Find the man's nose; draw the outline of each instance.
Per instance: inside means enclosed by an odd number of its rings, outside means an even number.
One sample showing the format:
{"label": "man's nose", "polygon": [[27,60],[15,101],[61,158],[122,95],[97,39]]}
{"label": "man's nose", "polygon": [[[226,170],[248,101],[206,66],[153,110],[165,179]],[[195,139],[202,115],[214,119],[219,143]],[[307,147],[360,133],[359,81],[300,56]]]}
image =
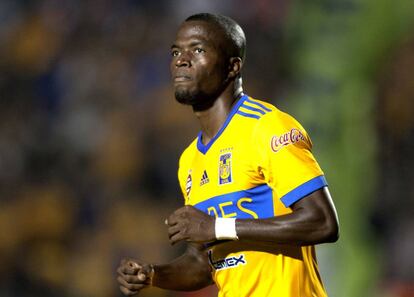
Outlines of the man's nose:
{"label": "man's nose", "polygon": [[190,67],[191,65],[191,58],[189,53],[185,51],[184,53],[183,51],[176,61],[176,66],[179,67]]}

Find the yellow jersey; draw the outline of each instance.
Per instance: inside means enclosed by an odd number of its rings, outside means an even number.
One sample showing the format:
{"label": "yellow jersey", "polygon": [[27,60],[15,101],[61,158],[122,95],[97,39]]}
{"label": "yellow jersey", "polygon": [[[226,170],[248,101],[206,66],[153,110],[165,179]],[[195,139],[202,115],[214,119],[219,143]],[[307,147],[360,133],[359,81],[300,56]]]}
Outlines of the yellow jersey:
{"label": "yellow jersey", "polygon": [[[201,132],[183,153],[180,159],[178,174],[186,205],[192,205],[198,209],[216,217],[244,219],[260,219],[283,215],[291,212],[290,205],[317,190],[327,186],[323,173],[311,152],[312,143],[308,135],[301,125],[292,117],[268,103],[243,95],[233,107],[225,122],[215,137],[208,144],[203,144]],[[267,296],[288,297],[321,297],[326,295],[318,270],[314,246],[305,247],[241,241],[218,241],[213,244],[206,246],[214,280],[219,290],[219,297],[263,297]]]}

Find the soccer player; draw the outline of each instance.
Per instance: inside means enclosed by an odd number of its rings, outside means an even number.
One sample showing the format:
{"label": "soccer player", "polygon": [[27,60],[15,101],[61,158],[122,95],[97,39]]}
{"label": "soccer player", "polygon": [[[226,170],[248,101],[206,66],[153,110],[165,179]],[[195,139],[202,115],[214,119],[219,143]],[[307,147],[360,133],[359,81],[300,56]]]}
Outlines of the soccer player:
{"label": "soccer player", "polygon": [[201,132],[182,154],[179,164],[179,181],[184,197],[185,205],[172,213],[166,220],[171,244],[183,241],[188,242],[188,248],[182,256],[167,264],[158,265],[132,260],[122,260],[118,269],[120,288],[125,295],[134,295],[147,286],[155,286],[163,289],[188,291],[200,289],[213,283],[217,285],[220,296],[258,297],[271,296],[285,297],[300,296],[327,296],[317,269],[314,244],[337,241],[338,237],[338,219],[323,173],[311,152],[312,143],[307,133],[295,119],[268,103],[257,100],[243,93],[241,72],[245,56],[245,35],[240,26],[229,17],[204,13],[191,16],[181,24],[172,48],[171,72],[177,101],[183,104],[191,105],[201,127]]}

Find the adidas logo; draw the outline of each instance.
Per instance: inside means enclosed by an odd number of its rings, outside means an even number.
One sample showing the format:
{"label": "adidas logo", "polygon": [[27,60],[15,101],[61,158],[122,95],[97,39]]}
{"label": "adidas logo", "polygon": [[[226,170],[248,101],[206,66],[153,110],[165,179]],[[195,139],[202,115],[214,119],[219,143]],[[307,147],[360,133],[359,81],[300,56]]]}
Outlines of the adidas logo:
{"label": "adidas logo", "polygon": [[201,178],[200,185],[201,186],[209,182],[209,179],[206,171],[205,169]]}

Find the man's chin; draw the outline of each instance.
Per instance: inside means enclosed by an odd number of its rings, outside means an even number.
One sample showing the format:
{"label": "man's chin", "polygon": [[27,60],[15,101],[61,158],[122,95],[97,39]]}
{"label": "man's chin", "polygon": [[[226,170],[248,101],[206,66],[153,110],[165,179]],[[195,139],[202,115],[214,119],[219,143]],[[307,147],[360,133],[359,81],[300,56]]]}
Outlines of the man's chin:
{"label": "man's chin", "polygon": [[185,105],[192,105],[196,103],[197,99],[197,94],[190,92],[186,90],[176,90],[175,93],[175,97],[177,101],[178,102]]}
{"label": "man's chin", "polygon": [[203,111],[208,109],[214,104],[216,97],[217,96],[210,96],[202,92],[194,93],[186,91],[182,91],[176,90],[175,95],[176,101],[184,105],[187,105],[192,106],[194,111]]}

